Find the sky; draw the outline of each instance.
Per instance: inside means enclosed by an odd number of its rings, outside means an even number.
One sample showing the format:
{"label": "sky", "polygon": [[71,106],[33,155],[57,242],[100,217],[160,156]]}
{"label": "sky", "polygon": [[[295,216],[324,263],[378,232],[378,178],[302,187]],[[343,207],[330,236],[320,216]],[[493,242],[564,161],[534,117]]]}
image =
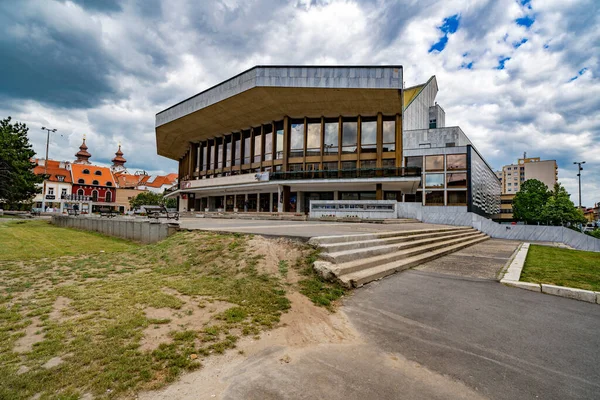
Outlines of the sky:
{"label": "sky", "polygon": [[446,126],[460,126],[494,170],[514,162],[526,152],[529,157],[558,160],[560,180],[577,204],[577,169],[573,161],[586,161],[582,175],[583,204],[589,206],[600,201],[600,2],[596,0],[430,0],[398,1],[376,0],[349,1],[323,0],[231,0],[209,1],[183,0],[0,0],[0,119],[9,116],[28,125],[34,150],[44,158],[46,135],[41,126],[58,129],[50,140],[49,159],[72,160],[85,134],[93,162],[109,164],[120,142],[130,171],[145,170],[153,174],[177,171],[176,162],[157,155],[154,127],[155,113],[256,65],[273,64],[323,65],[402,64],[406,87],[422,83],[435,74],[439,85],[438,102],[446,111]]}

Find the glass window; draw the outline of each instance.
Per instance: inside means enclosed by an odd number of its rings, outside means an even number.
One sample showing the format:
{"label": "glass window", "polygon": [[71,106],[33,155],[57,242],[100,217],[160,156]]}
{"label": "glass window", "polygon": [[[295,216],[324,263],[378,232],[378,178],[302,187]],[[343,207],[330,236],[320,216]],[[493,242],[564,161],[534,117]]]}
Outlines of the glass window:
{"label": "glass window", "polygon": [[240,133],[238,132],[233,134],[234,149],[233,160],[234,160],[233,165],[238,166],[241,164],[241,144]]}
{"label": "glass window", "polygon": [[342,169],[345,170],[351,170],[356,169],[356,162],[354,161],[343,161],[342,164]]}
{"label": "glass window", "polygon": [[420,191],[418,191],[414,194],[405,194],[404,197],[404,201],[407,202],[413,202],[422,203],[422,192]]}
{"label": "glass window", "polygon": [[395,159],[383,159],[382,162],[382,166],[385,168],[395,168],[396,164],[395,163]]}
{"label": "glass window", "polygon": [[357,119],[344,119],[342,125],[342,153],[355,153],[357,149]]}
{"label": "glass window", "polygon": [[467,191],[448,191],[447,194],[447,201],[448,205],[466,205],[467,203]]}
{"label": "glass window", "polygon": [[302,120],[293,120],[290,125],[290,157],[302,157],[304,154],[304,124]]}
{"label": "glass window", "polygon": [[444,186],[444,174],[426,174],[426,180],[425,178],[426,187],[429,188],[443,188]]}
{"label": "glass window", "polygon": [[254,155],[253,162],[260,162],[262,157],[262,138],[261,129],[259,126],[258,128],[254,128]]}
{"label": "glass window", "polygon": [[341,200],[359,200],[360,198],[360,194],[357,192],[341,192]]}
{"label": "glass window", "polygon": [[295,164],[289,164],[288,169],[290,171],[302,171],[303,169],[303,164],[299,163]]}
{"label": "glass window", "polygon": [[422,169],[423,167],[423,157],[421,156],[407,156],[409,157],[405,157],[405,166],[411,168],[418,168]]}
{"label": "glass window", "polygon": [[90,174],[90,171],[88,169],[84,169],[83,172],[83,174]]}
{"label": "glass window", "polygon": [[95,175],[101,176],[102,174],[103,173],[99,170],[97,170],[96,172],[95,170]]}
{"label": "glass window", "polygon": [[425,204],[428,205],[444,205],[444,191],[426,191],[425,194]]}
{"label": "glass window", "polygon": [[225,166],[229,168],[232,164],[232,139],[231,135],[230,135],[225,138],[226,144],[226,153]]}
{"label": "glass window", "polygon": [[250,131],[243,131],[243,137],[244,151],[243,164],[249,164],[251,161],[250,157],[251,155],[251,135]]}
{"label": "glass window", "polygon": [[207,150],[207,145],[205,142],[202,147],[202,170],[205,171],[208,169],[208,163]]}
{"label": "glass window", "polygon": [[325,122],[324,153],[327,154],[338,154],[339,143],[338,139],[339,123],[337,119],[333,120],[326,120]]}
{"label": "glass window", "polygon": [[452,154],[446,156],[447,162],[446,160],[448,170],[465,169],[467,169],[467,155],[465,154]]}
{"label": "glass window", "polygon": [[92,184],[95,185],[99,185],[99,181],[97,180],[93,180]]}
{"label": "glass window", "polygon": [[329,171],[334,170],[338,170],[338,163],[336,162],[324,162],[323,165],[323,170],[327,170]]}
{"label": "glass window", "polygon": [[307,123],[307,149],[306,156],[315,155],[320,155],[321,139],[321,123],[316,121]]}
{"label": "glass window", "polygon": [[263,134],[265,139],[264,148],[264,161],[268,161],[272,160],[273,142],[273,128],[271,124],[268,124],[263,126]]}
{"label": "glass window", "polygon": [[376,168],[376,160],[361,160],[360,163],[361,169],[372,169]]}
{"label": "glass window", "polygon": [[279,121],[275,123],[275,139],[276,159],[282,159],[283,157],[284,143],[283,139],[284,135],[283,121]]}
{"label": "glass window", "polygon": [[465,173],[450,173],[448,174],[447,175],[447,187],[466,187],[467,185],[467,174]]}
{"label": "glass window", "polygon": [[435,155],[431,156],[426,156],[426,162],[425,160],[426,170],[429,171],[433,171],[444,170],[444,156],[442,155]]}
{"label": "glass window", "polygon": [[361,121],[361,152],[369,153],[372,152],[376,152],[377,146],[377,123],[376,119],[370,118],[362,118]]}
{"label": "glass window", "polygon": [[216,144],[217,148],[217,158],[215,166],[216,169],[220,169],[223,168],[223,144],[221,140],[222,139],[218,139]]}
{"label": "glass window", "polygon": [[395,151],[396,135],[396,125],[394,117],[384,117],[382,128],[383,134],[383,152],[390,151]]}

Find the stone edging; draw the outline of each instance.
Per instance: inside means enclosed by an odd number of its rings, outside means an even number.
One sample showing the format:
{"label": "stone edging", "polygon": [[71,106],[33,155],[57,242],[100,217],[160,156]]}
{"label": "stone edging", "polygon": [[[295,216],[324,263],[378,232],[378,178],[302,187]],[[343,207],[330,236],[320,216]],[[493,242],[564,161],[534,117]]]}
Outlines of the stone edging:
{"label": "stone edging", "polygon": [[541,284],[519,281],[526,257],[529,249],[530,243],[523,243],[508,268],[500,282],[505,285],[542,293],[574,299],[591,303],[600,304],[600,292],[578,289],[546,284]]}

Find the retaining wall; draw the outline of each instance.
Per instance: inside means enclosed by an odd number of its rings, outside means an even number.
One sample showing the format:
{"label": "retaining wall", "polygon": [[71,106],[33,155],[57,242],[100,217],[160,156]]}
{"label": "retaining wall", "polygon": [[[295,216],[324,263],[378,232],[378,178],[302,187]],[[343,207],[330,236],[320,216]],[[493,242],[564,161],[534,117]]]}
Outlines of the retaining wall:
{"label": "retaining wall", "polygon": [[58,226],[98,232],[107,235],[136,241],[144,243],[153,243],[165,239],[179,229],[179,225],[174,223],[168,223],[144,220],[138,220],[118,218],[110,218],[63,216],[52,216],[52,223]]}
{"label": "retaining wall", "polygon": [[418,203],[398,203],[398,218],[414,218],[426,223],[442,224],[460,226],[470,226],[494,238],[517,240],[531,242],[539,241],[563,243],[575,249],[589,251],[600,252],[600,240],[565,227],[557,226],[529,225],[510,225],[500,224],[476,214],[465,211],[467,207],[445,206],[423,206]]}

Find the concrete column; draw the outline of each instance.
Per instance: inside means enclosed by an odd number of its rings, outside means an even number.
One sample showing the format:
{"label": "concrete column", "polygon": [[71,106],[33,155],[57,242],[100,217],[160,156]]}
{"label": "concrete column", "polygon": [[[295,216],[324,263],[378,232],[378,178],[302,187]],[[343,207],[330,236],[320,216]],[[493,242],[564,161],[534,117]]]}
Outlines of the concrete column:
{"label": "concrete column", "polygon": [[247,206],[245,205],[248,204],[248,193],[245,193],[245,199],[244,208],[244,212],[247,212],[248,210]]}
{"label": "concrete column", "polygon": [[278,212],[280,213],[283,212],[282,192],[283,191],[282,186],[283,185],[278,185],[277,188],[277,211]]}
{"label": "concrete column", "polygon": [[237,209],[237,196],[235,193],[233,196],[233,205],[234,211],[236,207]]}
{"label": "concrete column", "polygon": [[62,214],[64,210],[64,201],[61,201],[60,204],[60,214]]}
{"label": "concrete column", "polygon": [[257,201],[256,208],[256,212],[259,212],[260,210],[260,193],[257,193],[256,196]]}
{"label": "concrete column", "polygon": [[339,191],[336,190],[332,193],[334,193],[334,197],[333,195],[334,199],[332,200],[339,200]]}
{"label": "concrete column", "polygon": [[269,193],[268,196],[269,194],[269,210],[267,211],[272,212],[273,208],[273,193]]}
{"label": "concrete column", "polygon": [[304,212],[304,203],[303,199],[304,197],[304,193],[299,191],[297,193],[297,212],[301,212],[300,213]]}
{"label": "concrete column", "polygon": [[227,209],[227,195],[224,195],[223,202],[223,211],[225,212]]}
{"label": "concrete column", "polygon": [[377,183],[376,186],[376,200],[383,200],[383,192],[382,185],[381,183]]}

